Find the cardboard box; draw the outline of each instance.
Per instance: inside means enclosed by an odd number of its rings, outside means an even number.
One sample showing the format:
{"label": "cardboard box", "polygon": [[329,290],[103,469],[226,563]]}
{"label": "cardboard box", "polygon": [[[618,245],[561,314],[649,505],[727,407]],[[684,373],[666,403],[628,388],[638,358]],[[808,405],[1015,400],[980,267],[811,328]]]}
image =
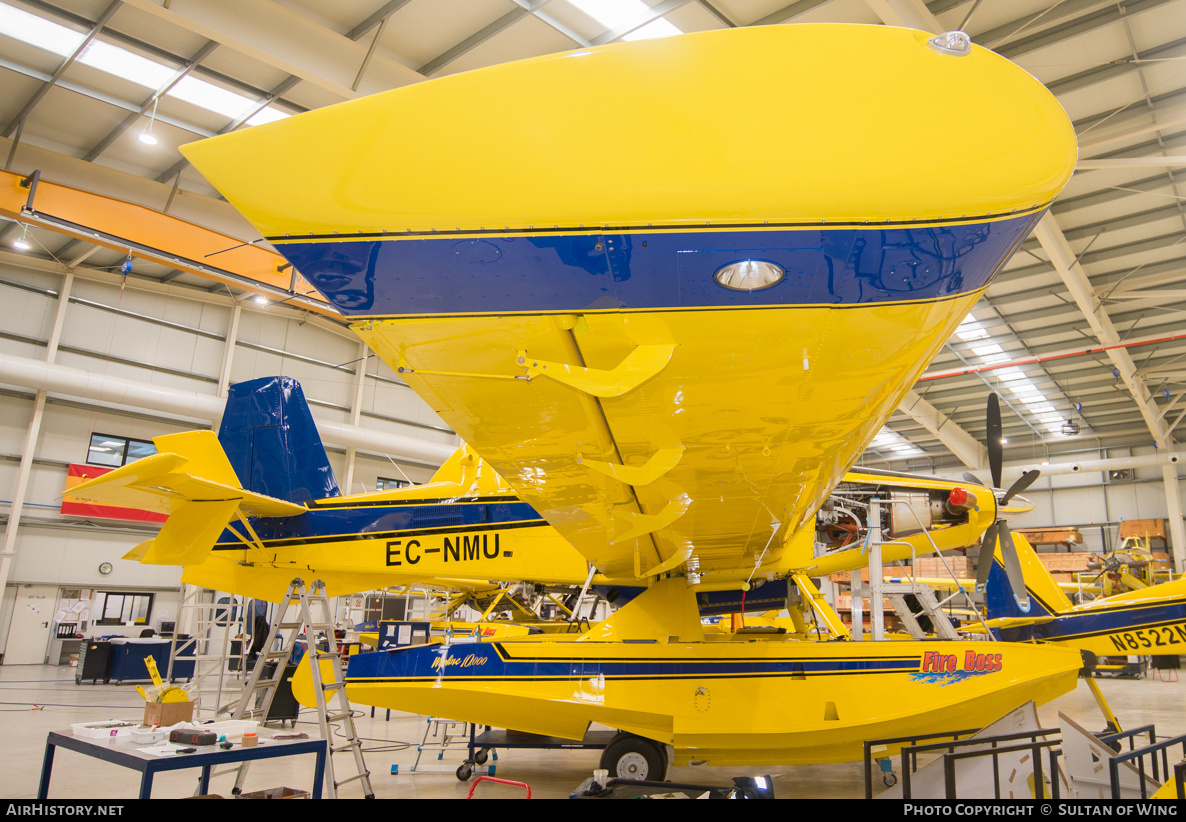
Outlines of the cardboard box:
{"label": "cardboard box", "polygon": [[149,726],[157,725],[163,727],[170,726],[179,722],[185,722],[192,721],[194,706],[192,702],[170,702],[164,703],[146,702],[143,719],[143,724]]}

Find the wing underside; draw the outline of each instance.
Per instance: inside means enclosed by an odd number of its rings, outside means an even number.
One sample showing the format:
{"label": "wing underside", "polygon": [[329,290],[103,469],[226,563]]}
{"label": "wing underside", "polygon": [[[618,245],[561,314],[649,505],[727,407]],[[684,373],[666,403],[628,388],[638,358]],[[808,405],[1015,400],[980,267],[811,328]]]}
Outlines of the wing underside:
{"label": "wing underside", "polygon": [[[703,573],[733,579],[778,561],[786,538],[806,522],[894,408],[906,387],[976,297],[970,295],[947,301],[843,310],[814,307],[711,311],[682,311],[375,321],[355,327],[380,356],[404,369],[403,377],[553,525],[605,575],[644,577],[679,568],[690,560]],[[920,337],[919,327],[936,331]]]}

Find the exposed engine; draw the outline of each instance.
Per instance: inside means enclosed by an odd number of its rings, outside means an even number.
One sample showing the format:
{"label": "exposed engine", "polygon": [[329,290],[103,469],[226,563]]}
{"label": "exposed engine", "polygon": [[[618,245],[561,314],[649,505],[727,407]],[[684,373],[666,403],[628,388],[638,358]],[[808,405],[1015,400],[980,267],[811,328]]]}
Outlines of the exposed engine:
{"label": "exposed engine", "polygon": [[864,539],[867,532],[869,500],[876,497],[882,501],[882,527],[887,538],[898,539],[933,529],[967,523],[969,510],[977,504],[974,495],[959,486],[950,490],[912,490],[862,483],[845,482],[839,485],[817,513],[816,542],[827,546],[827,550],[840,550],[854,545]]}

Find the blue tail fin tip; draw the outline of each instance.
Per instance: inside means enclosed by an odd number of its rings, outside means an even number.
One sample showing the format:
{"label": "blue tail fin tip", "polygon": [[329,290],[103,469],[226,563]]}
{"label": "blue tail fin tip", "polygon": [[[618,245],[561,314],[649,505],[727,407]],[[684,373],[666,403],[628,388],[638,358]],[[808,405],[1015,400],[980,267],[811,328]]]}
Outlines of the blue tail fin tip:
{"label": "blue tail fin tip", "polygon": [[231,385],[218,437],[243,487],[248,490],[296,503],[339,496],[341,493],[299,382],[289,377],[266,377]]}

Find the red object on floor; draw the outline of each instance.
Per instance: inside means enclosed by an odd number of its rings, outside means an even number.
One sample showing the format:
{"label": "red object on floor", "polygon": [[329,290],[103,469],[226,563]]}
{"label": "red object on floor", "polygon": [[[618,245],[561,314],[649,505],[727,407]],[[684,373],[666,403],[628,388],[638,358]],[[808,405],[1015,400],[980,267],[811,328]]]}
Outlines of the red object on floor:
{"label": "red object on floor", "polygon": [[502,779],[490,776],[479,776],[474,781],[467,794],[467,799],[472,799],[475,789],[479,783],[485,781],[508,785],[521,787],[525,789],[526,793],[526,800],[531,798],[531,787],[526,783]]}

